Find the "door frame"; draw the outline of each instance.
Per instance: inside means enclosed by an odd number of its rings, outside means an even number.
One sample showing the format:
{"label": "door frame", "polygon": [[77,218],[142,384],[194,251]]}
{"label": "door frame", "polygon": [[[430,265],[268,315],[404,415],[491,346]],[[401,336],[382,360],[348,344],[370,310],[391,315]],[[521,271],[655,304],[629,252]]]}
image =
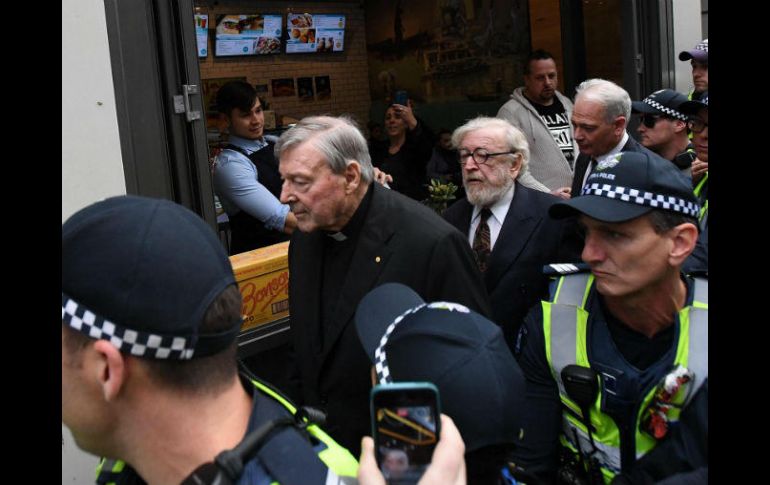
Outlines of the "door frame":
{"label": "door frame", "polygon": [[[127,193],[169,199],[197,212],[215,231],[217,227],[213,186],[208,157],[207,135],[200,92],[200,75],[197,53],[192,0],[135,0],[131,2],[104,0],[122,156]],[[177,112],[184,85],[198,86],[198,94],[189,94],[189,112],[199,112],[199,119],[188,121],[186,112]]]}

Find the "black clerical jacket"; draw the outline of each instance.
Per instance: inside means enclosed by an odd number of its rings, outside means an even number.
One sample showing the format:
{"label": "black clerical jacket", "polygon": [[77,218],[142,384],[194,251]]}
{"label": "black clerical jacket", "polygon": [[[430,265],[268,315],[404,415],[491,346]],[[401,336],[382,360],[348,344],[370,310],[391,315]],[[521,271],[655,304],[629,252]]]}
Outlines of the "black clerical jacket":
{"label": "black clerical jacket", "polygon": [[[306,233],[294,231],[289,248],[291,335],[290,369],[292,386],[289,392],[301,404],[317,407],[327,412],[327,422],[324,429],[335,439],[358,457],[361,437],[371,433],[368,395],[371,387],[370,370],[372,365],[359,342],[353,319],[357,304],[369,290],[388,282],[398,282],[409,286],[427,301],[442,300],[461,303],[486,316],[490,315],[489,301],[479,272],[466,238],[429,208],[387,188],[374,184],[372,198],[344,283],[336,293],[332,322],[320,327],[323,238],[329,237],[321,231]],[[318,347],[319,332],[323,332],[323,347]]]}

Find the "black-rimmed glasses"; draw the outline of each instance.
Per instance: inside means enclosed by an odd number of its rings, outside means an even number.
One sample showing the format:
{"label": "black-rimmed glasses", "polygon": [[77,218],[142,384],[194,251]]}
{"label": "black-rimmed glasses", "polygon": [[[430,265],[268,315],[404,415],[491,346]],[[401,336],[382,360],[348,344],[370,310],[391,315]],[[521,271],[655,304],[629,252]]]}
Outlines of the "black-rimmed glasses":
{"label": "black-rimmed glasses", "polygon": [[481,165],[486,163],[490,157],[506,154],[514,154],[518,152],[514,151],[508,151],[504,152],[490,153],[484,148],[479,147],[471,151],[463,149],[459,150],[460,165],[466,165],[468,156],[472,157],[476,164]]}
{"label": "black-rimmed glasses", "polygon": [[695,133],[701,133],[704,129],[708,127],[708,123],[702,119],[698,117],[693,117],[688,120],[687,125],[690,130]]}
{"label": "black-rimmed glasses", "polygon": [[648,128],[654,128],[658,120],[665,118],[661,115],[648,114],[644,114],[640,116],[640,121]]}

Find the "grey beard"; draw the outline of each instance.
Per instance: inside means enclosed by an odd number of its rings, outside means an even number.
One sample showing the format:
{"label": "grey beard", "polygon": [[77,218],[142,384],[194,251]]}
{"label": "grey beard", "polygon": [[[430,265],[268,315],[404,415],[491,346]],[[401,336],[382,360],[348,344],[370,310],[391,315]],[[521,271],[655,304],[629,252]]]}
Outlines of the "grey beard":
{"label": "grey beard", "polygon": [[500,187],[490,187],[486,186],[479,189],[468,188],[466,185],[466,196],[468,201],[475,206],[488,207],[494,204],[502,198],[504,194],[508,191],[515,181],[508,177],[504,185]]}

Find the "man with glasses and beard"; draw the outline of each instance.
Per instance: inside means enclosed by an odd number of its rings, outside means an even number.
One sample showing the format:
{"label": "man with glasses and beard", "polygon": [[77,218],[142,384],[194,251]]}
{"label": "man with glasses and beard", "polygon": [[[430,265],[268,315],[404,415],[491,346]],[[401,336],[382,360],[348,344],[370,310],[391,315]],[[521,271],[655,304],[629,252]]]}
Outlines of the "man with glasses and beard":
{"label": "man with glasses and beard", "polygon": [[688,138],[687,116],[680,111],[681,105],[687,101],[687,96],[670,89],[663,89],[654,92],[641,101],[633,101],[632,106],[632,112],[640,114],[640,123],[637,129],[640,143],[663,158],[669,160],[686,175],[690,176],[691,166],[695,157],[695,150]]}
{"label": "man with glasses and beard", "polygon": [[452,145],[459,153],[466,198],[458,201],[445,211],[444,218],[467,236],[483,275],[492,306],[492,320],[501,326],[509,346],[513,346],[513,339],[528,309],[547,294],[548,279],[542,271],[544,265],[556,262],[579,261],[579,251],[570,256],[561,243],[563,227],[560,223],[550,220],[547,215],[548,208],[560,199],[552,195],[525,187],[516,179],[526,168],[529,157],[529,146],[525,134],[505,120],[497,118],[477,117],[455,130],[452,136]]}

